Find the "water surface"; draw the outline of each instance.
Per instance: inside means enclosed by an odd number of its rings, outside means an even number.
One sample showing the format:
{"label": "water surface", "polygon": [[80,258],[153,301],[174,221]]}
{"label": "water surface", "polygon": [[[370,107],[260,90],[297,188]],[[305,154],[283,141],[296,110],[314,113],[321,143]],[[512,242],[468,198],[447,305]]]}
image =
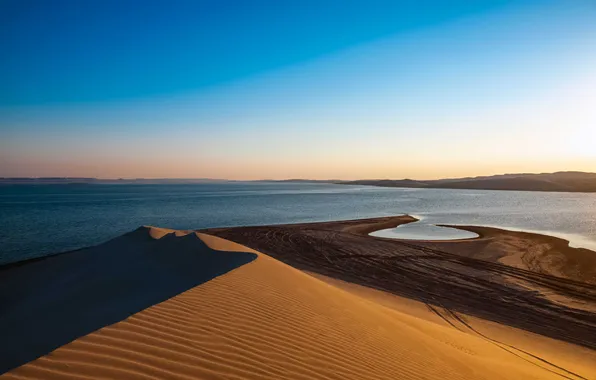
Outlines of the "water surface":
{"label": "water surface", "polygon": [[146,224],[179,229],[195,229],[223,226],[237,226],[324,221],[408,214],[421,216],[428,224],[447,224],[480,225],[545,233],[569,239],[575,245],[596,250],[596,194],[520,192],[464,190],[382,188],[376,187],[299,183],[237,183],[161,185],[98,184],[90,185],[0,185],[0,264],[98,244]]}
{"label": "water surface", "polygon": [[473,232],[446,227],[442,227],[426,222],[425,218],[421,217],[417,217],[420,219],[418,222],[410,223],[393,228],[376,231],[369,235],[373,236],[398,239],[421,240],[430,240],[437,241],[450,240],[469,239],[478,237],[479,235]]}

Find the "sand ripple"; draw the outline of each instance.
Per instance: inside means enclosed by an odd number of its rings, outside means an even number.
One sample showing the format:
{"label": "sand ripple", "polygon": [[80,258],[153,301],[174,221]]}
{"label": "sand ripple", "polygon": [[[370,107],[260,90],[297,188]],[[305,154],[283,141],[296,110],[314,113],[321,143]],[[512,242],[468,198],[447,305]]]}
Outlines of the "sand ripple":
{"label": "sand ripple", "polygon": [[[168,300],[137,313],[125,320],[89,334],[5,375],[7,379],[341,379],[540,379],[582,378],[545,368],[544,363],[529,362],[506,352],[478,336],[391,309],[373,301],[324,282],[260,253],[256,260]],[[217,249],[247,251],[245,247],[211,236],[199,235],[207,244]]]}

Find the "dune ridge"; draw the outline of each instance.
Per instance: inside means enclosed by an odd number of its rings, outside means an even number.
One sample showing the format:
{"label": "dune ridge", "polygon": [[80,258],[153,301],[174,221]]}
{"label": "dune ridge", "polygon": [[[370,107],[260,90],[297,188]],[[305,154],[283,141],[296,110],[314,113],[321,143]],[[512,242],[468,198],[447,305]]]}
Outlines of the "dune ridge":
{"label": "dune ridge", "polygon": [[44,355],[61,346],[108,325],[122,321],[131,315],[170,298],[249,262],[257,258],[254,253],[213,251],[193,232],[160,230],[144,227],[97,246],[54,256],[22,265],[0,269],[0,297],[2,308],[0,312],[0,374]]}
{"label": "dune ridge", "polygon": [[[311,276],[261,253],[214,236],[196,234],[209,248],[226,251],[251,252],[258,256],[255,260],[158,304],[139,312],[120,322],[103,328],[59,348],[50,354],[7,373],[3,378],[10,379],[252,379],[449,379],[586,379],[590,376],[566,368],[549,365],[535,358],[519,358],[472,334],[389,307]],[[173,231],[150,228],[149,235],[157,239]]]}

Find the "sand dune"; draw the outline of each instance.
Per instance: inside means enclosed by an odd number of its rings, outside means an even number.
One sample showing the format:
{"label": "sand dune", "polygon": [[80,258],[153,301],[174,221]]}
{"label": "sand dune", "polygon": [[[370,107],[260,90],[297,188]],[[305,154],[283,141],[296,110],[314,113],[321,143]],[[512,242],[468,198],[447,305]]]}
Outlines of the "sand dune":
{"label": "sand dune", "polygon": [[0,269],[0,296],[2,308],[0,312],[0,373],[37,358],[79,337],[86,335],[103,327],[125,319],[131,315],[168,299],[251,261],[257,257],[253,253],[213,251],[193,233],[175,232],[142,228],[94,247],[58,255],[44,259]]}
{"label": "sand dune", "polygon": [[[503,264],[503,258],[527,257],[527,247],[548,245],[551,238],[530,233],[516,239],[524,243],[517,246],[510,244],[496,244],[510,235],[495,236],[445,243],[410,241],[372,237],[367,234],[376,227],[383,228],[413,221],[409,216],[399,216],[357,220],[281,225],[208,229],[208,233],[243,244],[264,253],[293,267],[381,290],[460,313],[494,321],[596,350],[596,285],[581,281],[578,276],[571,278],[556,276],[552,269],[562,268],[557,265],[542,265],[540,271]],[[596,253],[586,250],[574,250],[583,259],[581,270],[576,272],[588,277],[593,268],[589,264]],[[549,256],[564,257],[569,250],[554,250],[549,250]],[[573,272],[566,273],[573,277]]]}
{"label": "sand dune", "polygon": [[[513,353],[472,333],[459,330],[441,320],[428,318],[431,312],[416,311],[402,302],[402,309],[391,307],[377,298],[325,282],[267,256],[219,238],[201,234],[196,235],[210,247],[218,250],[256,253],[257,259],[109,326],[82,337],[41,358],[3,375],[7,379],[357,379],[585,379],[593,375],[549,363],[537,355]],[[151,229],[145,232],[157,240],[167,235],[172,242],[183,237],[173,238],[165,230]],[[579,368],[584,371],[592,369],[587,365]]]}

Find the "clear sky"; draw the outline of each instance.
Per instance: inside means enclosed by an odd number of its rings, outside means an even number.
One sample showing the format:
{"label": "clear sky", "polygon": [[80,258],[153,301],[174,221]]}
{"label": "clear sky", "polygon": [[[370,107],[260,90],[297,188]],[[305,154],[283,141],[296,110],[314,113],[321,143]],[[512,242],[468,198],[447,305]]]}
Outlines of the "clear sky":
{"label": "clear sky", "polygon": [[470,0],[352,1],[232,1],[0,0],[0,176],[51,176],[256,179],[261,178],[433,178],[517,172],[546,172],[564,170],[596,171],[596,0],[522,1]]}

